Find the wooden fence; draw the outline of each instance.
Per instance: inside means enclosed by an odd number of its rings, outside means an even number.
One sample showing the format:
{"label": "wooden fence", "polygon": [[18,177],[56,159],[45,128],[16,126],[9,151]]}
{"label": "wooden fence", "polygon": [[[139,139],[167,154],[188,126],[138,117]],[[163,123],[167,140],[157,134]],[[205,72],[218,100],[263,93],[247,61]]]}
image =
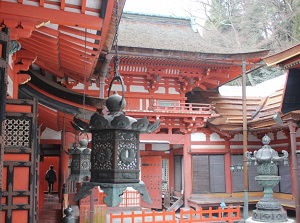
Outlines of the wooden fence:
{"label": "wooden fence", "polygon": [[[93,223],[106,223],[106,217],[107,209],[106,205],[96,205],[94,206],[93,217]],[[85,205],[80,207],[79,222],[80,223],[90,223],[90,206]]]}
{"label": "wooden fence", "polygon": [[241,219],[240,212],[240,207],[228,207],[223,209],[220,207],[216,208],[218,209],[213,209],[212,207],[208,207],[210,208],[205,210],[201,208],[198,210],[190,209],[188,210],[180,209],[180,217],[179,222],[182,223],[204,222],[217,222],[219,221],[231,223],[236,220],[240,220]]}
{"label": "wooden fence", "polygon": [[[99,191],[96,186],[94,189],[94,222],[92,223],[106,223],[106,219],[107,209],[106,205],[104,202],[104,197],[106,196],[103,191]],[[137,191],[126,190],[121,197],[123,198],[122,202],[120,203],[119,207],[140,207],[141,203],[141,198],[139,192]],[[80,200],[79,203],[80,210],[79,219],[79,223],[89,223],[90,221],[90,195],[85,198]]]}
{"label": "wooden fence", "polygon": [[164,209],[162,212],[158,212],[154,211],[150,212],[140,211],[142,212],[136,212],[126,213],[122,212],[119,214],[110,213],[110,223],[118,222],[119,223],[126,223],[131,222],[129,223],[141,222],[143,223],[148,222],[156,222],[173,223],[177,223],[175,213],[175,211],[170,212],[166,212]]}
{"label": "wooden fence", "polygon": [[240,207],[238,206],[236,207],[228,207],[224,209],[219,207],[216,209],[210,208],[205,210],[201,208],[197,210],[192,209],[186,210],[183,208],[180,209],[179,217],[176,217],[175,211],[169,212],[164,211],[160,212],[153,211],[151,212],[144,212],[146,211],[125,213],[123,212],[115,214],[116,213],[110,213],[110,223],[128,223],[126,222],[135,223],[157,222],[166,223],[185,223],[208,222],[226,222],[231,223],[241,220],[240,211]]}

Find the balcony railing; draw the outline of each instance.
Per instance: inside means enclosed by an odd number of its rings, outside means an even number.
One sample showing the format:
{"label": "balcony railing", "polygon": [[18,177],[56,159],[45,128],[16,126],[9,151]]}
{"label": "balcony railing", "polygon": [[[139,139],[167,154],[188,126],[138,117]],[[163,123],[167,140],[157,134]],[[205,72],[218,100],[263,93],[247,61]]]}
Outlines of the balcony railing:
{"label": "balcony railing", "polygon": [[128,114],[132,113],[136,114],[139,113],[143,114],[148,113],[154,114],[152,113],[159,113],[162,115],[164,114],[168,116],[170,115],[183,116],[190,115],[197,116],[212,117],[216,117],[217,115],[214,110],[214,108],[212,104],[197,103],[191,103],[169,102],[165,105],[157,103],[156,104],[156,100],[153,101],[153,102],[148,108],[144,109],[140,109],[134,108],[129,104],[126,105],[126,109],[125,110]]}
{"label": "balcony railing", "polygon": [[213,110],[213,106],[211,104],[195,103],[183,103],[175,102],[165,106],[163,106],[156,103],[153,104],[152,109],[153,111],[157,112],[176,113],[183,113],[188,114],[186,113],[193,114],[205,114],[207,115],[212,114]]}

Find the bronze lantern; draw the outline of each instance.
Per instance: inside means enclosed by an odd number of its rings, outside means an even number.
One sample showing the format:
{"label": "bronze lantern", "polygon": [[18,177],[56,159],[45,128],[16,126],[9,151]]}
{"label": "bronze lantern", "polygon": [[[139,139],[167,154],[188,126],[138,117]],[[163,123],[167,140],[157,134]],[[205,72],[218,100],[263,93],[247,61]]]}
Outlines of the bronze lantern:
{"label": "bronze lantern", "polygon": [[159,119],[151,125],[147,118],[136,119],[132,117],[126,116],[123,110],[126,104],[123,95],[122,97],[115,92],[115,93],[106,99],[106,106],[109,112],[108,116],[97,112],[93,114],[90,120],[88,131],[92,133],[92,139],[91,143],[92,147],[91,156],[91,177],[90,182],[84,182],[81,188],[75,197],[75,201],[81,199],[90,194],[90,191],[93,187],[98,186],[102,189],[107,196],[104,198],[104,202],[109,206],[116,206],[123,200],[120,196],[127,187],[132,187],[141,193],[144,201],[151,203],[151,199],[143,182],[140,182],[139,177],[139,161],[140,157],[139,152],[139,137],[140,133],[150,133],[156,130],[159,126]]}
{"label": "bronze lantern", "polygon": [[84,181],[89,178],[90,178],[90,169],[91,165],[90,161],[91,153],[91,149],[88,148],[88,140],[82,138],[79,142],[79,146],[80,147],[76,146],[68,151],[72,155],[71,168],[70,175],[67,180],[68,181],[74,181],[80,183]]}

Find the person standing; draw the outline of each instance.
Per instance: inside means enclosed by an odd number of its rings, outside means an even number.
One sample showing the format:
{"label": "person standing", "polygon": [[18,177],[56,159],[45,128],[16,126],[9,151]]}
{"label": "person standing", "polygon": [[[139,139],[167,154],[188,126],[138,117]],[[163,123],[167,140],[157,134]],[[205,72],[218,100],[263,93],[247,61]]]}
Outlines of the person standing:
{"label": "person standing", "polygon": [[53,186],[57,179],[56,176],[56,170],[55,172],[54,168],[52,164],[49,169],[46,173],[45,179],[48,183],[48,192],[50,195],[53,190]]}

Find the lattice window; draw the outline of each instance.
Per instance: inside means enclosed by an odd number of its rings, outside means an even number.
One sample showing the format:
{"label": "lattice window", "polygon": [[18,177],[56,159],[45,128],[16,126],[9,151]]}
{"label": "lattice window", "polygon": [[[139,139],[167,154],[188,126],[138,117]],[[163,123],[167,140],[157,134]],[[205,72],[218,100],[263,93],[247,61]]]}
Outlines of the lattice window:
{"label": "lattice window", "polygon": [[169,160],[167,159],[162,159],[162,193],[164,193],[168,191],[169,179]]}
{"label": "lattice window", "polygon": [[31,146],[30,140],[31,120],[29,119],[17,119],[9,118],[4,121],[4,134],[5,132],[4,139],[4,146],[7,147],[25,147],[30,148]]}

